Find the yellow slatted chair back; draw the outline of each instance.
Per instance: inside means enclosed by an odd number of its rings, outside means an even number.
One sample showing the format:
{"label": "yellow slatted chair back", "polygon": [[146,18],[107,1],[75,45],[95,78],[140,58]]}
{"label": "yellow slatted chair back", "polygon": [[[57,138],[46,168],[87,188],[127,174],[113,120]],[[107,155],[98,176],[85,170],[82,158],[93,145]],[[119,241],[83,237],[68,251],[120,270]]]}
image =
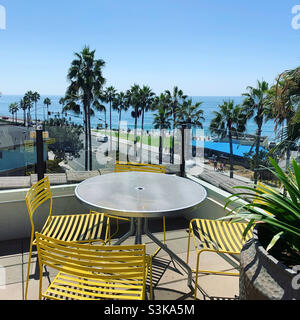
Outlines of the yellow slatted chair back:
{"label": "yellow slatted chair back", "polygon": [[[247,226],[247,223],[234,223],[226,221],[222,221],[205,219],[195,219],[190,222],[193,227],[193,238],[195,246],[200,250],[204,248],[211,250],[215,250],[221,252],[226,252],[234,254],[239,254],[245,242],[252,238],[252,229],[248,232],[245,239],[243,237],[243,233]],[[197,237],[201,241],[201,245],[202,246],[198,247]]]}
{"label": "yellow slatted chair back", "polygon": [[[37,247],[41,273],[40,276],[40,286],[39,297],[49,298],[92,299],[102,299],[145,300],[146,273],[146,258],[145,245],[117,246],[104,246],[61,241],[53,238],[47,237],[39,233],[35,233],[37,241]],[[42,295],[42,280],[43,266],[47,266],[56,269],[59,273],[54,280],[55,284],[51,286]]]}
{"label": "yellow slatted chair back", "polygon": [[49,216],[51,216],[52,210],[52,202],[53,204],[52,196],[50,188],[50,184],[49,179],[50,178],[46,177],[45,178],[39,181],[32,186],[28,191],[25,197],[25,199],[29,215],[30,221],[33,227],[33,215],[37,208],[46,201],[50,200]]}
{"label": "yellow slatted chair back", "polygon": [[114,172],[128,172],[128,171],[145,172],[161,173],[165,174],[166,172],[166,167],[161,165],[149,164],[140,163],[128,162],[117,161],[116,160]]}
{"label": "yellow slatted chair back", "polygon": [[[257,190],[262,191],[265,193],[268,193],[267,189],[268,190],[272,191],[272,189],[271,189],[267,186],[259,182],[257,184]],[[255,197],[253,202],[255,203],[266,204],[264,201],[256,197]],[[265,210],[264,210],[266,213],[272,216],[274,216],[271,213]],[[255,194],[259,195],[258,193]]]}

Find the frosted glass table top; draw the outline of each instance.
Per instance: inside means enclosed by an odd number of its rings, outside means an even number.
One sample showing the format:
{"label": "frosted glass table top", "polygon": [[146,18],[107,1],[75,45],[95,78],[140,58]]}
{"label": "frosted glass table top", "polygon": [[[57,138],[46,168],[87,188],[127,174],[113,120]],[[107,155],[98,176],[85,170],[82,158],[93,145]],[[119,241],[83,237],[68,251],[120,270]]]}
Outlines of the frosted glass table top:
{"label": "frosted glass table top", "polygon": [[119,173],[113,173],[89,178],[78,185],[75,190],[76,197],[90,208],[97,211],[125,217],[147,217],[145,218],[168,216],[179,212],[183,213],[187,210],[194,209],[204,201],[207,195],[206,190],[199,184],[187,179],[176,176],[164,174],[143,172],[123,172]]}

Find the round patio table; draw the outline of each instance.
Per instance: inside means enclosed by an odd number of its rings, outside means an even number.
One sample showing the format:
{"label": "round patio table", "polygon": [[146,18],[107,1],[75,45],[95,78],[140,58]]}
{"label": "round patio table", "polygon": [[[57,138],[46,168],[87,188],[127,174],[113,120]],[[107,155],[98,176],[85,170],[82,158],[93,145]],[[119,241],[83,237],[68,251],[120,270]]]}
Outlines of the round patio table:
{"label": "round patio table", "polygon": [[[116,216],[131,217],[130,230],[115,243],[119,245],[129,237],[135,234],[136,238],[135,243],[140,245],[142,232],[142,220],[144,220],[144,233],[155,243],[188,271],[188,285],[191,286],[192,278],[192,271],[190,267],[163,243],[152,234],[148,228],[148,219],[151,218],[172,216],[177,213],[182,213],[197,209],[205,199],[207,195],[206,190],[199,184],[188,179],[177,176],[157,173],[139,172],[123,172],[119,173],[113,173],[89,178],[78,185],[75,190],[75,194],[77,198],[91,209]],[[134,221],[134,220],[136,220],[136,227]]]}

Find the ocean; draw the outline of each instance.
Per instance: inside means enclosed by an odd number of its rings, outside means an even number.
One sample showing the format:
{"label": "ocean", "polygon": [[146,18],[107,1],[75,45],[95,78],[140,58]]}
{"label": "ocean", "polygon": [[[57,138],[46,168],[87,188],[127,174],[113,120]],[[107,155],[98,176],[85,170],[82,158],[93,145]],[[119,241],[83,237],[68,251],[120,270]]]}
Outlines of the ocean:
{"label": "ocean", "polygon": [[[242,103],[244,97],[240,96],[197,96],[193,97],[189,97],[195,102],[202,102],[200,108],[204,110],[204,116],[205,120],[203,124],[204,128],[204,135],[210,135],[208,127],[211,121],[214,116],[213,111],[218,110],[218,105],[229,99],[233,100],[237,104]],[[4,95],[0,97],[0,116],[11,116],[9,112],[9,104],[16,102],[20,102],[23,96],[19,95]],[[274,127],[274,121],[271,120],[263,125],[262,135],[268,136],[270,141],[275,138]],[[49,111],[55,113],[60,113],[61,116],[62,107],[59,103],[61,96],[48,96],[51,100],[51,104],[49,107]],[[42,103],[47,96],[41,96],[40,100],[37,104],[37,118],[43,120],[47,115],[46,106]],[[134,127],[134,120],[131,116],[131,109],[126,112],[122,112],[123,127],[127,121],[127,127],[133,129]],[[91,123],[93,128],[96,128],[99,123],[104,123],[104,112],[96,112],[95,116],[91,118]],[[153,112],[148,112],[145,114],[144,127],[145,130],[151,130],[153,127]],[[62,116],[66,116],[67,120],[79,124],[83,124],[83,116],[77,116],[69,112]],[[246,133],[251,134],[255,134],[257,127],[254,121],[250,120],[247,124],[247,128]],[[112,111],[112,129],[118,129],[118,114],[116,111]],[[18,119],[23,119],[23,110],[19,110],[17,114]],[[34,121],[35,118],[35,106],[31,110],[31,116]],[[107,103],[107,123],[109,127],[109,107]],[[141,126],[141,116],[138,121],[138,125]]]}

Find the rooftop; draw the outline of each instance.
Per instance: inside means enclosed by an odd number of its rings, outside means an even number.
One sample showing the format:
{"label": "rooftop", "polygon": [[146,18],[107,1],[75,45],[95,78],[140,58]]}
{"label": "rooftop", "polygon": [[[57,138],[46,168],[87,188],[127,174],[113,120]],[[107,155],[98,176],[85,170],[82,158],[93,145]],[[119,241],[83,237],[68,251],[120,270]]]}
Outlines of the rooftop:
{"label": "rooftop", "polygon": [[[0,300],[23,300],[27,268],[29,245],[29,239],[21,239],[0,242],[0,273],[5,276],[0,278]],[[185,271],[162,250],[153,260],[153,300],[193,300],[193,293],[187,285],[187,275]],[[236,276],[212,275],[201,274],[199,278],[197,298],[200,300],[212,300],[237,299],[239,294],[239,278]],[[188,232],[188,220],[181,217],[167,219],[167,246],[185,261],[187,254]],[[203,254],[202,262],[204,267],[215,268],[219,270],[228,270],[234,268],[227,261],[217,254],[208,252]],[[38,300],[39,272],[37,262],[36,253],[32,258],[28,298],[30,300]],[[162,224],[160,219],[151,222],[149,227],[153,230],[156,236],[161,240],[163,239],[163,234],[160,230]],[[157,248],[148,237],[143,236],[143,241],[146,245],[147,253],[152,254]],[[52,270],[48,269],[44,273],[45,281],[42,282],[47,285],[49,276],[51,280],[56,273]],[[196,255],[194,249],[192,249],[189,264],[193,267],[195,263]],[[124,244],[134,243],[133,237],[130,237]],[[127,229],[127,226],[123,224],[120,229]],[[147,290],[147,297],[149,300],[149,290]]]}

